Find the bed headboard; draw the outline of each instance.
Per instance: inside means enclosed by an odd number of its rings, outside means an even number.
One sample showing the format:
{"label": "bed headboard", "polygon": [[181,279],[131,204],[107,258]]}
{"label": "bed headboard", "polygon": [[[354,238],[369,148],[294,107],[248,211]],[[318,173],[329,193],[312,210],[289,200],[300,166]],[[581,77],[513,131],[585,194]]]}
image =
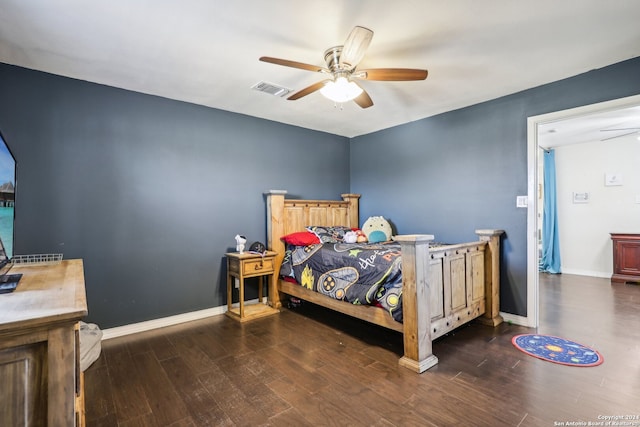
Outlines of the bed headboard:
{"label": "bed headboard", "polygon": [[285,249],[281,237],[297,231],[304,231],[305,227],[310,225],[333,226],[341,225],[351,227],[358,227],[359,215],[359,194],[341,194],[342,200],[311,200],[285,199],[286,190],[271,190],[267,193],[267,249],[278,252],[280,261]]}

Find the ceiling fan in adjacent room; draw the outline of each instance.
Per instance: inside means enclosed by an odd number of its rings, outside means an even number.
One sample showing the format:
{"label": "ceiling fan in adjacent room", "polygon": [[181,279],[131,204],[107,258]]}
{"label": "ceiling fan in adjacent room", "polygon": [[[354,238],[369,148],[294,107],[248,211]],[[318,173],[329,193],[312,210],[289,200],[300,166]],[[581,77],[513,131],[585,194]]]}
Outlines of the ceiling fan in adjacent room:
{"label": "ceiling fan in adjacent room", "polygon": [[325,51],[324,56],[326,67],[319,66],[283,59],[264,56],[259,58],[260,61],[326,74],[327,78],[298,91],[287,98],[289,100],[296,100],[319,90],[326,97],[337,103],[344,103],[352,100],[363,109],[373,106],[373,101],[365,90],[353,80],[388,81],[406,81],[425,80],[428,74],[428,70],[403,68],[378,68],[357,70],[357,66],[364,56],[373,36],[373,31],[364,27],[356,26],[351,32],[342,46],[331,47]]}
{"label": "ceiling fan in adjacent room", "polygon": [[[627,128],[623,128],[605,129],[601,129],[601,132],[623,132],[623,133],[613,136],[602,139],[601,140],[601,141],[605,141],[622,137],[635,134],[640,134],[640,127],[631,127]],[[640,135],[639,138],[640,140]]]}

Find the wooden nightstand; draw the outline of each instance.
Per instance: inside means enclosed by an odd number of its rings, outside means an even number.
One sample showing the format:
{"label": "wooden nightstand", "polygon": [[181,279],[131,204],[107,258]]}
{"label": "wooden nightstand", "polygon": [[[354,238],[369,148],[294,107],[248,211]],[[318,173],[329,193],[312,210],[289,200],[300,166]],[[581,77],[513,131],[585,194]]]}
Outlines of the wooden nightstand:
{"label": "wooden nightstand", "polygon": [[[227,286],[228,308],[226,314],[231,317],[242,322],[278,313],[280,311],[262,303],[263,297],[263,277],[270,277],[269,286],[275,286],[277,278],[277,271],[275,271],[275,263],[276,252],[268,251],[263,255],[252,253],[226,253],[227,263]],[[245,305],[244,300],[244,279],[258,276],[259,280],[258,295],[259,303]],[[239,307],[233,307],[232,302],[233,278],[238,279],[239,283]]]}

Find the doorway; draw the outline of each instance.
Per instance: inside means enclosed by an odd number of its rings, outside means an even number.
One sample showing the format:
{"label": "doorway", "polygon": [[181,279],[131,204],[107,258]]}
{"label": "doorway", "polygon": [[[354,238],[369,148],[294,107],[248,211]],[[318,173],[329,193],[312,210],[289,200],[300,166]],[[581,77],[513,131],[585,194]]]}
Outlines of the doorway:
{"label": "doorway", "polygon": [[640,106],[640,95],[604,102],[530,117],[529,116],[527,126],[528,188],[527,228],[527,316],[522,319],[522,325],[530,327],[537,327],[539,323],[539,298],[538,243],[539,228],[538,217],[539,202],[538,195],[539,183],[538,172],[541,160],[539,145],[541,137],[540,129],[547,125],[602,112],[606,112]]}

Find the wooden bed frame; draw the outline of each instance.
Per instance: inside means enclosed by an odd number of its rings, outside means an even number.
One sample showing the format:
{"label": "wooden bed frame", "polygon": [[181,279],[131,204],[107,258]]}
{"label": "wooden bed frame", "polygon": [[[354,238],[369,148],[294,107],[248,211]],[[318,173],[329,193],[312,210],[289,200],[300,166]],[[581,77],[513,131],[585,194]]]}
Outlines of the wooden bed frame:
{"label": "wooden bed frame", "polygon": [[[432,354],[432,340],[476,318],[484,324],[495,326],[504,321],[499,313],[499,266],[500,238],[503,230],[475,230],[480,241],[450,245],[429,247],[435,236],[429,235],[400,235],[393,238],[401,244],[402,258],[403,305],[403,323],[396,322],[386,311],[373,306],[357,305],[332,299],[281,279],[270,281],[269,303],[273,308],[280,309],[286,294],[403,333],[404,337],[404,355],[399,361],[400,365],[420,373],[437,364],[439,359]],[[307,225],[359,227],[358,203],[360,194],[343,194],[341,201],[285,199],[286,190],[271,190],[267,195],[267,248],[277,253],[275,267],[278,272],[286,249],[281,237],[297,231],[303,231]]]}

